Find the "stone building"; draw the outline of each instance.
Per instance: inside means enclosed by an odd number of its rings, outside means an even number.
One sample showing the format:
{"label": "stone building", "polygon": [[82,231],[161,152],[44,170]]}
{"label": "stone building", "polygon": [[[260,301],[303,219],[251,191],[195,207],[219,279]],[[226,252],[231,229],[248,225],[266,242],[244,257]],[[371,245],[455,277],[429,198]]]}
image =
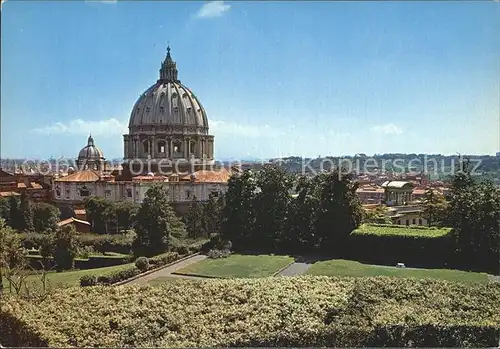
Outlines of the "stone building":
{"label": "stone building", "polygon": [[414,184],[410,182],[406,181],[386,181],[381,185],[385,191],[385,203],[389,206],[395,206],[404,205],[409,203],[413,201],[412,195]]}
{"label": "stone building", "polygon": [[178,72],[176,64],[172,59],[168,46],[166,58],[162,63],[158,80],[141,95],[133,107],[130,115],[129,126],[129,133],[123,136],[124,144],[124,171],[128,169],[134,174],[145,174],[149,172],[160,172],[164,173],[183,171],[192,171],[204,168],[214,163],[214,136],[210,135],[207,115],[200,101],[195,94],[178,79]]}
{"label": "stone building", "polygon": [[94,144],[94,140],[90,134],[86,146],[80,150],[76,163],[78,169],[83,170],[90,169],[98,171],[102,171],[105,170],[105,159],[103,154],[101,150]]}

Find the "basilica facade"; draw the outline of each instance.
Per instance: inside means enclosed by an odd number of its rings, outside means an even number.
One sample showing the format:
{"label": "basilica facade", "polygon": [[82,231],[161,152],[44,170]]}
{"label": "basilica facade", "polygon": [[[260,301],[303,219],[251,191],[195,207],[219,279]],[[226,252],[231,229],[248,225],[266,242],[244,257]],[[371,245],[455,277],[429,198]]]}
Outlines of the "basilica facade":
{"label": "basilica facade", "polygon": [[184,213],[194,198],[202,201],[208,199],[210,195],[218,196],[227,192],[227,183],[232,172],[224,168],[214,168],[214,136],[209,134],[209,125],[206,112],[197,96],[179,80],[176,64],[171,57],[170,48],[167,48],[167,53],[159,71],[159,79],[140,96],[132,108],[129,121],[129,133],[123,136],[124,148],[124,157],[122,166],[118,169],[107,168],[104,154],[96,145],[93,137],[89,136],[87,143],[80,151],[76,163],[76,167],[53,181],[53,200],[57,203],[63,203],[80,206],[85,198],[92,196],[102,197],[114,201],[129,201],[141,203],[148,189],[153,185],[160,183],[164,188],[171,203],[179,212]]}

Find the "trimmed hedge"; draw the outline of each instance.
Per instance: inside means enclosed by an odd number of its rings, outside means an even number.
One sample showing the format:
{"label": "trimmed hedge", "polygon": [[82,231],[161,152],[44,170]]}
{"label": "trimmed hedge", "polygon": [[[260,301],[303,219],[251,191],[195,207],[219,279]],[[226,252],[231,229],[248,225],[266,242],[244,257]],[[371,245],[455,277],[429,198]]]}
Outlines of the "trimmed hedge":
{"label": "trimmed hedge", "polygon": [[[93,255],[86,259],[80,258],[75,258],[74,263],[75,269],[82,269],[80,270],[91,269],[113,266],[125,264],[129,262],[131,257],[129,256],[117,256],[97,255]],[[30,265],[33,269],[38,270],[42,267],[41,263],[43,259],[40,255],[28,255],[27,257],[30,263]],[[47,265],[45,265],[45,269],[50,269],[55,266],[55,263],[51,257],[50,259],[46,261]]]}
{"label": "trimmed hedge", "polygon": [[365,224],[351,233],[349,237],[349,247],[346,257],[360,262],[393,266],[401,262],[408,266],[413,267],[436,268],[448,266],[452,262],[453,254],[453,242],[451,234],[451,229],[447,228],[435,229],[424,227],[380,225],[371,225]]}
{"label": "trimmed hedge", "polygon": [[259,346],[306,347],[444,347],[494,347],[498,345],[500,326],[500,283],[466,285],[435,280],[394,279],[385,277],[358,279],[301,276],[293,278],[275,278],[210,280],[199,282],[188,280],[174,280],[159,287],[144,285],[74,288],[59,290],[38,301],[27,301],[13,297],[6,299],[0,311],[0,342],[8,346],[47,345],[53,347],[251,347]]}

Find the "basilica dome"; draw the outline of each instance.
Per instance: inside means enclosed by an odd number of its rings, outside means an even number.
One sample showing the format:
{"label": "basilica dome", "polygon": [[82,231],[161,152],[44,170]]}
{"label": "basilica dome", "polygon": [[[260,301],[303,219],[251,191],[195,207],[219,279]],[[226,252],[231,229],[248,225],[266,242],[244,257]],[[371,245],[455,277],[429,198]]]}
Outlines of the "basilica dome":
{"label": "basilica dome", "polygon": [[[182,126],[182,133],[203,134],[207,134],[208,130],[208,122],[206,113],[201,103],[191,90],[182,84],[177,78],[177,73],[176,64],[172,59],[170,53],[170,48],[168,48],[165,60],[162,64],[160,71],[160,78],[155,84],[151,86],[139,97],[132,110],[129,121],[129,129],[130,133],[140,132],[147,130],[160,130],[168,126]],[[179,128],[173,127],[174,131]]]}
{"label": "basilica dome", "polygon": [[88,139],[87,146],[86,146],[80,150],[78,157],[79,160],[87,159],[88,160],[99,160],[104,159],[103,153],[102,152],[99,148],[95,146],[94,141],[91,135],[90,135]]}

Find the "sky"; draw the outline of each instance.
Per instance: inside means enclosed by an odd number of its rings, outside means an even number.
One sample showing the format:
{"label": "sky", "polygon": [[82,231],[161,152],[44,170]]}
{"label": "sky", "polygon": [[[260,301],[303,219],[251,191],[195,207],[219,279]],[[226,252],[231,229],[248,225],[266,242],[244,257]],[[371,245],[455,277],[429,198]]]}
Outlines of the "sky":
{"label": "sky", "polygon": [[308,157],[390,153],[493,154],[500,151],[500,2],[356,2],[263,2],[141,1],[27,1],[7,0],[1,4],[1,157],[38,159],[57,157],[74,158],[86,143],[90,132],[107,159],[123,157],[123,136],[127,130],[131,110],[138,97],[159,78],[158,72],[168,44],[179,71],[179,79],[197,95],[207,112],[211,134],[215,134],[215,157],[220,160],[296,156]]}

